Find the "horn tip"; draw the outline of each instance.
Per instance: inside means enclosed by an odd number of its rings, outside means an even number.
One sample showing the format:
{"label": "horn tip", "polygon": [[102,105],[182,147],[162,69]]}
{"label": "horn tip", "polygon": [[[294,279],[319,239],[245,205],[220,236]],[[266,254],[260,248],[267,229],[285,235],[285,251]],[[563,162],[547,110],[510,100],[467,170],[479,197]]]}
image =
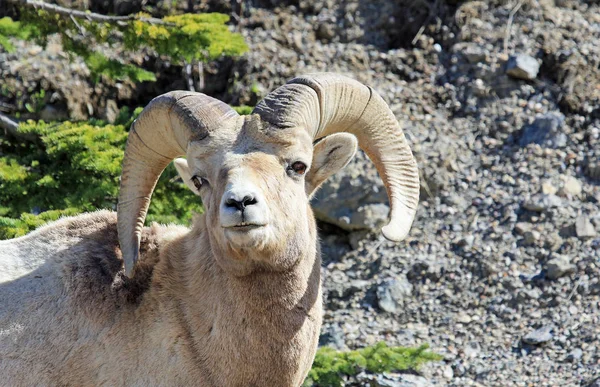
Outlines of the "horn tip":
{"label": "horn tip", "polygon": [[405,239],[408,235],[410,231],[412,225],[413,217],[411,217],[409,221],[390,221],[390,223],[382,228],[381,232],[385,238],[393,242],[400,242]]}
{"label": "horn tip", "polygon": [[125,271],[125,275],[131,279],[133,271],[136,261],[137,262],[139,254],[139,247],[136,243],[133,248],[123,252],[123,263]]}
{"label": "horn tip", "polygon": [[381,231],[382,231],[383,236],[390,241],[395,242],[399,242],[406,238],[407,234],[408,234],[407,230],[404,230],[394,225],[389,224],[389,225],[384,226]]}

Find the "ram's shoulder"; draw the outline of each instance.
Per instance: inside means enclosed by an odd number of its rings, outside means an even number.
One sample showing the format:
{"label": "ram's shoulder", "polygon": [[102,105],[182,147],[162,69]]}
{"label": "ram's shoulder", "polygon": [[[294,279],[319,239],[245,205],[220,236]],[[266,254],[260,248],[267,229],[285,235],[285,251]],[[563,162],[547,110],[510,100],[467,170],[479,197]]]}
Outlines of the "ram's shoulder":
{"label": "ram's shoulder", "polygon": [[[0,272],[0,282],[24,276],[50,276],[63,278],[65,288],[79,292],[84,288],[95,290],[113,288],[122,282],[122,256],[118,242],[117,217],[116,212],[101,210],[75,216],[65,217],[41,227],[26,236],[6,241],[0,242]],[[160,258],[160,251],[170,241],[176,239],[189,231],[185,227],[173,225],[160,225],[155,223],[142,229],[140,248],[140,269],[135,282],[143,282],[146,287],[154,267]]]}

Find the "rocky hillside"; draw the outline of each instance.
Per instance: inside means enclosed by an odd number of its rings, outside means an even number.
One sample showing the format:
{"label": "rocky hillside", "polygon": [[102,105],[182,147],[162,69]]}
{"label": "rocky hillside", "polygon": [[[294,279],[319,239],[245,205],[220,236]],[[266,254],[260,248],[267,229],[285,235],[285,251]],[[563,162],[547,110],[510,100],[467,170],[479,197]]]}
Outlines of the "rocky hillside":
{"label": "rocky hillside", "polygon": [[[347,385],[407,386],[411,385],[486,386],[600,386],[600,366],[600,6],[597,1],[550,0],[457,2],[416,0],[278,1],[260,0],[237,2],[210,0],[195,7],[200,11],[215,10],[237,15],[232,27],[243,33],[251,50],[240,59],[226,59],[205,66],[206,92],[234,104],[252,104],[296,74],[335,70],[376,88],[403,124],[422,172],[421,203],[409,240],[394,245],[375,232],[387,217],[386,193],[371,163],[362,154],[321,190],[313,206],[321,221],[326,299],[322,344],[351,349],[384,340],[390,344],[413,345],[428,342],[445,360],[425,367],[421,376],[389,375],[385,377],[361,375]],[[179,70],[154,58],[138,58],[147,68],[157,71],[158,82],[149,86],[122,83],[91,84],[81,63],[69,62],[58,46],[45,49],[22,43],[14,55],[0,51],[0,110],[10,114],[20,109],[44,88],[44,104],[32,113],[57,117],[106,117],[124,105],[141,105],[160,92],[185,87]]]}

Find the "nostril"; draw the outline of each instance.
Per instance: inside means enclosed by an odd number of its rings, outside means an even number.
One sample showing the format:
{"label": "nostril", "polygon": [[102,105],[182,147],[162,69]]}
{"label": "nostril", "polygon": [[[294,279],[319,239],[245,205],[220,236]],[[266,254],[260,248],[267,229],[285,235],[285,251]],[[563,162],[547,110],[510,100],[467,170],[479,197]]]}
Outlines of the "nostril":
{"label": "nostril", "polygon": [[252,196],[251,195],[247,195],[241,200],[237,200],[233,198],[230,198],[225,201],[225,206],[235,208],[241,211],[242,211],[248,206],[253,205],[257,203],[256,199]]}
{"label": "nostril", "polygon": [[242,203],[243,203],[244,207],[256,204],[257,202],[255,198],[251,196],[247,195],[248,196],[245,196]]}
{"label": "nostril", "polygon": [[237,209],[241,211],[243,210],[245,206],[243,203],[232,198],[228,198],[225,203],[227,207],[232,207]]}

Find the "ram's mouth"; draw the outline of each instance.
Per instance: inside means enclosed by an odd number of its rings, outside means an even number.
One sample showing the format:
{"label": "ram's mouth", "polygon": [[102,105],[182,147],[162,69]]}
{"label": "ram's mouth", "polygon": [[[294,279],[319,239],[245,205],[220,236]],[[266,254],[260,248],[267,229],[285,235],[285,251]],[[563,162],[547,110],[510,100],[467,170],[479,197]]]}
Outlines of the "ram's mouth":
{"label": "ram's mouth", "polygon": [[259,224],[249,223],[244,222],[239,224],[231,226],[223,227],[227,230],[240,232],[244,232],[264,227],[267,225],[263,224]]}

